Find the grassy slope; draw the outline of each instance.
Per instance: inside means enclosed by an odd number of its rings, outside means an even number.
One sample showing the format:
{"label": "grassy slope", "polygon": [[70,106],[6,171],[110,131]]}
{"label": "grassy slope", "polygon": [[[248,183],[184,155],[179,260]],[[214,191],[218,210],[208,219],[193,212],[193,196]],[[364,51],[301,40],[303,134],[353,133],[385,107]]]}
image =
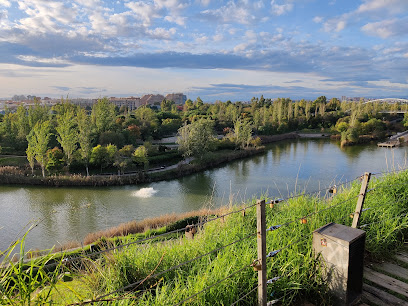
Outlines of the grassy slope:
{"label": "grassy slope", "polygon": [[[330,305],[330,298],[320,277],[311,247],[312,231],[330,222],[342,223],[349,226],[352,220],[349,216],[354,210],[360,185],[358,181],[329,200],[322,200],[316,197],[299,197],[276,205],[272,209],[267,206],[267,226],[294,222],[267,234],[267,251],[282,249],[276,256],[268,260],[268,278],[283,276],[278,281],[268,287],[269,300],[281,298],[284,304],[290,304],[305,297],[320,304]],[[245,217],[239,213],[227,216],[224,223],[219,220],[208,223],[191,241],[181,237],[164,242],[130,246],[119,252],[112,253],[88,264],[88,273],[83,274],[73,283],[59,284],[57,288],[63,289],[64,295],[53,292],[53,299],[60,304],[92,298],[118,289],[129,284],[216,249],[256,232],[255,206],[248,210]],[[127,294],[119,293],[109,296],[112,304],[127,305],[173,305],[215,283],[234,272],[250,264],[256,257],[256,237],[252,237],[199,259],[154,279],[148,279]],[[365,207],[370,209],[362,214],[361,224],[373,223],[363,228],[367,231],[366,249],[368,257],[384,257],[401,245],[408,228],[408,216],[404,215],[408,210],[407,200],[405,195],[408,184],[408,172],[398,173],[379,179],[371,179],[370,188],[377,187],[367,195]],[[246,268],[241,272],[189,300],[188,305],[229,305],[253,288],[257,281],[257,273],[251,268]],[[309,217],[307,224],[301,224],[298,219],[308,214],[330,207],[335,207]],[[256,300],[256,292],[252,292],[241,305],[254,304]],[[292,244],[303,236],[307,237],[300,242]],[[72,291],[63,286],[72,286]],[[77,292],[76,298],[73,292]]]}

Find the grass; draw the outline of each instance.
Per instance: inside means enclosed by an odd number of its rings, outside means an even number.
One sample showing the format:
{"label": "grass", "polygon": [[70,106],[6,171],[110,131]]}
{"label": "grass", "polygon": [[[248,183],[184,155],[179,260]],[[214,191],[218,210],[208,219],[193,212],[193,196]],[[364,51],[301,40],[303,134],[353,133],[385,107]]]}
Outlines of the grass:
{"label": "grass", "polygon": [[[255,207],[247,210],[244,217],[240,212],[226,217],[224,222],[220,219],[208,223],[198,232],[193,240],[178,236],[165,241],[131,245],[116,252],[106,253],[98,259],[87,261],[87,270],[78,272],[79,276],[70,284],[72,294],[58,295],[54,289],[51,296],[56,304],[85,301],[120,289],[139,280],[144,280],[137,286],[108,296],[99,304],[126,305],[174,305],[195,294],[200,293],[187,301],[187,305],[229,305],[248,292],[257,284],[257,274],[249,266],[257,257],[256,237],[245,239],[230,246],[225,246],[256,232]],[[271,208],[267,205],[267,226],[291,223],[276,230],[267,233],[267,251],[282,250],[267,261],[268,278],[282,277],[268,287],[268,300],[278,299],[283,305],[291,305],[305,299],[320,305],[330,305],[332,301],[311,247],[313,231],[329,222],[335,222],[350,226],[352,221],[349,214],[354,211],[360,187],[359,181],[342,190],[332,198],[323,198],[308,196],[300,196],[278,204]],[[372,179],[369,188],[376,188],[367,195],[365,207],[370,209],[363,212],[360,224],[365,225],[366,235],[366,258],[380,259],[387,257],[403,246],[403,242],[406,238],[408,226],[408,206],[407,201],[408,171]],[[209,252],[209,254],[156,277],[151,276]],[[241,305],[256,305],[256,290],[243,300]],[[240,269],[244,269],[209,289],[204,290]],[[310,214],[314,214],[307,218],[307,223],[301,223],[300,218]]]}
{"label": "grass", "polygon": [[14,166],[23,167],[28,166],[28,162],[26,157],[11,157],[1,156],[0,159],[0,167],[3,166]]}
{"label": "grass", "polygon": [[138,233],[144,233],[144,235],[135,236],[131,237],[136,239],[148,236],[156,234],[159,234],[176,229],[183,228],[188,224],[198,223],[196,222],[200,217],[219,214],[222,210],[222,209],[211,210],[205,209],[198,211],[193,211],[180,214],[168,214],[153,218],[146,219],[141,221],[133,221],[121,224],[118,226],[105,230],[88,234],[84,240],[84,244],[88,244],[96,242],[103,237],[106,238],[120,237]]}

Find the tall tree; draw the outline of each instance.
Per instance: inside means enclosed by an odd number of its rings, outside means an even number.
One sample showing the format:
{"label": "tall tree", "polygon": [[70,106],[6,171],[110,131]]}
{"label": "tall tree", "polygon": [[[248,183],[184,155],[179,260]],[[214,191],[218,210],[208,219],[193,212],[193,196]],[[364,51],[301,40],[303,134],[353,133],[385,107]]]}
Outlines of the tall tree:
{"label": "tall tree", "polygon": [[93,106],[92,111],[92,120],[95,126],[98,133],[101,133],[107,131],[114,125],[116,112],[115,109],[115,104],[111,103],[106,97],[98,100]]}
{"label": "tall tree", "polygon": [[145,171],[148,167],[149,162],[147,156],[148,155],[147,150],[145,146],[141,145],[133,152],[132,157],[133,161],[137,164],[143,164]]}
{"label": "tall tree", "polygon": [[27,135],[29,134],[30,128],[27,113],[27,111],[24,106],[20,106],[17,108],[16,115],[16,124],[17,134],[17,138],[21,140],[26,140]]}
{"label": "tall tree", "polygon": [[27,159],[29,163],[33,176],[34,174],[35,161],[35,157],[34,144],[33,143],[28,142],[28,146],[26,150]]}
{"label": "tall tree", "polygon": [[142,138],[145,140],[157,129],[158,125],[158,119],[156,114],[151,108],[144,106],[142,106],[137,109],[135,113],[136,118],[139,124],[138,124]]}
{"label": "tall tree", "polygon": [[89,176],[89,164],[92,147],[92,126],[89,122],[89,117],[87,114],[85,109],[81,108],[78,112],[77,116],[78,132],[78,140],[80,147],[79,151],[83,160],[85,164],[87,176]]}
{"label": "tall tree", "polygon": [[245,121],[238,119],[234,124],[234,140],[236,145],[243,149],[244,148],[249,146],[252,138],[252,125],[250,121]]}
{"label": "tall tree", "polygon": [[41,167],[43,177],[45,177],[45,168],[47,157],[47,153],[49,140],[51,135],[50,132],[50,121],[46,121],[42,122],[37,122],[27,137],[28,145],[26,152],[31,166],[31,159],[33,155]]}
{"label": "tall tree", "polygon": [[201,119],[190,124],[181,127],[178,131],[177,143],[179,144],[179,150],[183,155],[185,157],[191,156],[195,156],[200,158],[207,152],[214,149],[215,141],[214,131],[213,129],[214,125],[214,121],[205,119]]}
{"label": "tall tree", "polygon": [[43,106],[36,102],[34,106],[30,106],[28,109],[28,121],[30,129],[32,129],[38,122],[48,120],[49,114],[49,109],[47,106]]}
{"label": "tall tree", "polygon": [[66,158],[66,162],[69,168],[72,161],[73,154],[77,148],[78,136],[78,131],[76,125],[74,112],[72,109],[68,109],[62,114],[57,116],[57,124],[56,129],[57,133],[57,140],[61,145],[63,149],[64,154]]}

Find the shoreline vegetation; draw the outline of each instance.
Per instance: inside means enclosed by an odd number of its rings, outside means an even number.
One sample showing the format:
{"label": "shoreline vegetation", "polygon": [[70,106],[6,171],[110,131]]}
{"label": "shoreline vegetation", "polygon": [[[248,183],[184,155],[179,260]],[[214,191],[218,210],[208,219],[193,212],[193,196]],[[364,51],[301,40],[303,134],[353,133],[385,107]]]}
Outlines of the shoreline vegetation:
{"label": "shoreline vegetation", "polygon": [[[11,185],[22,185],[64,187],[74,186],[77,187],[101,187],[112,186],[135,185],[143,184],[183,177],[195,173],[210,169],[232,161],[264,153],[266,148],[263,146],[259,146],[236,150],[232,150],[224,149],[208,152],[200,159],[195,159],[189,158],[181,161],[174,165],[168,167],[168,169],[159,167],[148,171],[138,171],[131,173],[103,175],[97,174],[88,176],[79,174],[56,174],[44,177],[32,175],[29,170],[18,166],[0,166],[0,184]],[[304,138],[310,139],[327,138],[338,141],[342,139],[340,134],[331,134],[327,132],[305,131],[307,132],[294,132],[275,135],[259,135],[262,145],[264,145],[285,140]],[[377,139],[374,135],[360,135],[357,143],[367,143]],[[354,143],[342,140],[341,147],[354,144]]]}
{"label": "shoreline vegetation", "polygon": [[[224,162],[258,153],[262,149],[252,150],[295,131],[300,131],[298,136],[312,138],[338,134],[342,146],[384,138],[388,135],[404,131],[408,125],[408,104],[371,101],[341,101],[335,97],[329,100],[323,95],[313,101],[304,99],[293,101],[289,98],[268,99],[262,96],[248,101],[205,103],[198,96],[195,101],[189,99],[183,104],[177,104],[173,101],[164,100],[153,105],[143,105],[134,109],[122,104],[120,108],[105,96],[87,108],[74,104],[67,98],[54,105],[43,105],[39,100],[30,105],[21,105],[14,109],[7,109],[0,116],[0,154],[8,154],[10,158],[0,157],[0,183],[57,186],[103,186],[144,183],[167,178],[173,175],[177,177],[212,167]],[[182,165],[175,170],[173,165],[184,159],[195,160],[188,165]],[[100,177],[103,173],[118,174]]]}
{"label": "shoreline vegetation", "polygon": [[[49,253],[30,262],[21,260],[15,263],[3,260],[3,284],[6,289],[9,281],[15,281],[13,291],[4,291],[4,295],[16,302],[24,298],[59,304],[84,303],[109,293],[109,302],[119,304],[128,301],[136,305],[161,305],[176,304],[210,286],[222,281],[221,285],[200,295],[190,301],[191,305],[217,304],[221,301],[225,304],[231,304],[251,290],[257,282],[256,274],[249,265],[257,258],[257,246],[255,237],[248,239],[243,238],[256,233],[256,208],[247,208],[244,216],[239,210],[255,203],[255,199],[245,204],[220,208],[216,210],[203,210],[185,215],[172,215],[126,224],[94,234],[92,238],[93,247],[86,247],[53,254]],[[354,211],[361,184],[357,178],[348,185],[339,186],[337,194],[324,196],[305,194],[289,198],[271,208],[267,204],[266,221],[268,225],[286,224],[267,235],[267,244],[273,250],[281,251],[267,264],[267,274],[279,278],[267,292],[284,305],[292,305],[305,300],[324,305],[331,305],[333,301],[312,250],[312,231],[330,222],[351,226],[350,213]],[[366,233],[365,260],[380,260],[389,256],[403,247],[408,233],[408,209],[407,202],[408,170],[373,177],[369,184],[370,192],[365,201],[365,207],[370,208],[361,215],[360,226]],[[183,233],[170,232],[176,229],[184,229],[187,225],[196,224],[203,218],[211,218],[231,212],[228,216],[207,223],[197,229],[194,239],[188,239]],[[52,282],[37,283],[27,295],[24,284],[30,281],[30,269],[55,277]],[[124,296],[121,288],[131,285],[140,279],[145,280],[135,288],[126,291]],[[244,301],[249,305],[256,304],[256,292]],[[50,261],[59,267],[52,271],[44,270]],[[27,277],[22,272],[16,277],[7,271],[27,271]],[[236,275],[230,277],[231,273],[245,266],[249,267]],[[66,266],[63,260],[77,260]],[[266,195],[261,198],[267,201],[274,200]],[[124,243],[126,247],[111,251]],[[143,238],[153,238],[145,242]],[[303,221],[307,215],[307,223]]]}
{"label": "shoreline vegetation", "polygon": [[43,177],[39,176],[33,176],[18,168],[19,167],[7,166],[0,167],[0,184],[19,185],[36,185],[60,187],[79,186],[90,186],[94,187],[107,186],[135,185],[183,177],[191,174],[213,168],[229,162],[235,160],[248,157],[265,152],[265,147],[258,147],[256,148],[248,148],[244,150],[222,150],[214,152],[209,152],[203,159],[185,164],[180,164],[175,168],[150,173],[145,171],[141,171],[134,174],[116,175],[93,175],[89,176],[79,175],[56,175]]}

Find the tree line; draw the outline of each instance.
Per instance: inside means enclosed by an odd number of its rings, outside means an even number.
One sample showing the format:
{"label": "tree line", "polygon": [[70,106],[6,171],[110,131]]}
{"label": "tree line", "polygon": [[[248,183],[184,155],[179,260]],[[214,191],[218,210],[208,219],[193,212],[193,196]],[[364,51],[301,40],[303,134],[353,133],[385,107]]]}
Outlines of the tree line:
{"label": "tree line", "polygon": [[[102,169],[114,165],[121,173],[132,164],[143,168],[147,167],[149,161],[148,156],[155,156],[167,150],[164,146],[158,148],[151,145],[151,140],[178,133],[179,152],[185,156],[202,156],[205,152],[216,149],[236,149],[259,145],[260,140],[252,137],[253,134],[270,135],[304,129],[316,129],[329,128],[341,134],[342,140],[352,142],[358,141],[358,135],[369,133],[381,137],[387,127],[387,119],[393,118],[393,114],[385,114],[384,111],[394,112],[407,110],[407,105],[372,102],[341,102],[335,98],[328,101],[324,95],[313,101],[307,100],[292,101],[290,98],[266,99],[262,96],[258,98],[252,98],[250,103],[234,102],[226,102],[204,103],[199,97],[194,101],[188,99],[184,105],[176,105],[173,101],[163,100],[159,108],[152,106],[143,106],[131,112],[125,107],[118,108],[106,98],[100,99],[89,109],[72,104],[66,99],[51,107],[45,106],[38,103],[29,107],[19,106],[14,113],[7,109],[5,114],[0,116],[0,140],[3,145],[11,146],[14,150],[25,152],[33,172],[36,161],[40,166],[42,174],[59,170],[65,165],[68,169],[74,164],[84,166],[88,175],[90,166]],[[225,134],[225,138],[217,141],[216,134]]]}

